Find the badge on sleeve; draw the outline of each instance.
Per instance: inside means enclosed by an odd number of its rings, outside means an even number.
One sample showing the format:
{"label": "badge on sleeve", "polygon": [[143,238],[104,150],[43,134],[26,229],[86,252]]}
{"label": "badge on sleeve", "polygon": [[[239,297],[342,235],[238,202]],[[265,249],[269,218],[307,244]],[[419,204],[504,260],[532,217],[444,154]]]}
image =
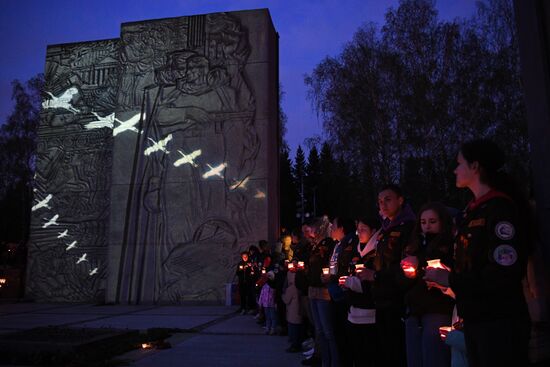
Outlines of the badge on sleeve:
{"label": "badge on sleeve", "polygon": [[517,260],[518,256],[516,250],[512,246],[504,244],[496,247],[493,253],[494,260],[500,265],[505,266],[510,266],[514,264]]}
{"label": "badge on sleeve", "polygon": [[514,237],[515,233],[515,229],[513,225],[509,222],[505,221],[500,221],[502,222],[497,223],[495,227],[495,233],[497,237],[501,239],[506,241],[511,239]]}

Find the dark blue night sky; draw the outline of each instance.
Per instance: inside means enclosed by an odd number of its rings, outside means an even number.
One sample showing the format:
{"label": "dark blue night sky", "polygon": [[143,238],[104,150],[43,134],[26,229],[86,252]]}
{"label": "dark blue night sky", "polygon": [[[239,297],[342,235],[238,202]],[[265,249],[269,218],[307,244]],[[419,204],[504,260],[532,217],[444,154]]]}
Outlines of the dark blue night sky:
{"label": "dark blue night sky", "polygon": [[[383,23],[387,8],[398,4],[397,0],[201,0],[134,0],[130,1],[100,0],[86,2],[63,0],[57,1],[25,0],[3,0],[0,12],[0,44],[2,48],[0,55],[0,122],[4,122],[12,108],[10,82],[14,79],[26,80],[44,69],[46,45],[52,44],[115,38],[119,36],[121,22],[248,9],[269,8],[276,29],[280,36],[280,78],[285,93],[283,108],[288,116],[287,140],[293,150],[308,137],[321,133],[321,125],[306,98],[306,89],[303,82],[304,74],[309,73],[326,55],[337,55],[346,42],[350,40],[358,27],[367,22]],[[439,0],[436,4],[442,18],[470,17],[475,11],[475,0]]]}

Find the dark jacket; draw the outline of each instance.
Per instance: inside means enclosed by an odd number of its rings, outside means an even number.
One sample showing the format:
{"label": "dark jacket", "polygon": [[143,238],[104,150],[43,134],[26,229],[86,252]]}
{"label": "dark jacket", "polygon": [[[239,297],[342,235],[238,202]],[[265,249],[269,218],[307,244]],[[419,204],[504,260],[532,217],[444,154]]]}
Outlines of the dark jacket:
{"label": "dark jacket", "polygon": [[426,282],[422,279],[424,275],[424,269],[427,265],[427,260],[440,259],[443,264],[452,268],[453,262],[453,246],[454,242],[451,234],[447,235],[443,234],[437,235],[421,235],[418,241],[419,245],[417,250],[413,253],[407,254],[418,258],[418,267],[417,276],[411,280],[407,278],[403,275],[404,282],[408,283],[408,289],[405,295],[405,301],[409,314],[417,316],[428,314],[446,314],[451,315],[454,307],[454,299],[449,296],[444,294],[438,288],[428,289]]}
{"label": "dark jacket", "polygon": [[374,260],[375,279],[373,287],[373,293],[377,309],[385,309],[404,310],[404,288],[401,280],[402,272],[400,264],[405,246],[408,242],[415,223],[415,216],[409,206],[405,206],[397,217],[392,222],[383,224],[383,229],[379,235],[376,253]]}
{"label": "dark jacket", "polygon": [[455,266],[449,278],[450,286],[456,295],[458,314],[467,321],[481,321],[508,318],[528,318],[528,314],[522,286],[522,280],[526,272],[528,252],[525,229],[519,217],[517,207],[506,195],[495,191],[491,191],[484,196],[469,204],[464,213],[464,220],[457,233],[455,255]]}
{"label": "dark jacket", "polygon": [[239,284],[252,284],[255,280],[252,274],[253,270],[253,268],[252,263],[248,261],[246,262],[245,262],[241,260],[238,265],[237,267],[236,274],[237,275]]}
{"label": "dark jacket", "polygon": [[307,270],[307,274],[309,286],[314,287],[323,287],[326,285],[321,282],[322,268],[325,267],[329,267],[329,259],[331,252],[330,252],[334,247],[334,241],[329,237],[320,241],[317,245],[313,247],[309,259]]}
{"label": "dark jacket", "polygon": [[[349,305],[355,307],[365,309],[371,309],[375,308],[375,302],[373,292],[373,283],[368,281],[362,281],[361,284],[363,293],[359,293],[351,291],[346,291],[347,294]],[[367,254],[358,261],[357,260],[357,264],[364,264],[365,268],[373,269],[374,265],[375,252],[371,250],[371,252]],[[354,245],[357,246],[357,243]],[[357,250],[354,251],[357,253]]]}

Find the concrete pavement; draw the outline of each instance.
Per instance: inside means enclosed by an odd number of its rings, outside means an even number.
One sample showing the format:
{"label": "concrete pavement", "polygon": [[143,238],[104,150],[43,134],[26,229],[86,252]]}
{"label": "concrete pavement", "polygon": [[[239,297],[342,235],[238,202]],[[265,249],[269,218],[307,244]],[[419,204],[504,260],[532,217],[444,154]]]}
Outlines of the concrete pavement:
{"label": "concrete pavement", "polygon": [[202,367],[217,366],[299,366],[302,354],[291,354],[284,352],[288,346],[287,337],[263,335],[263,330],[250,315],[241,316],[235,313],[237,307],[217,306],[153,306],[96,305],[84,304],[75,305],[57,304],[12,303],[0,305],[0,334],[4,334],[44,326],[60,326],[74,328],[109,328],[139,330],[151,328],[173,328],[182,329],[186,332],[174,334],[169,340],[173,348],[161,350],[154,349],[134,350],[116,358],[128,360],[132,366],[146,367],[179,366],[198,366]]}

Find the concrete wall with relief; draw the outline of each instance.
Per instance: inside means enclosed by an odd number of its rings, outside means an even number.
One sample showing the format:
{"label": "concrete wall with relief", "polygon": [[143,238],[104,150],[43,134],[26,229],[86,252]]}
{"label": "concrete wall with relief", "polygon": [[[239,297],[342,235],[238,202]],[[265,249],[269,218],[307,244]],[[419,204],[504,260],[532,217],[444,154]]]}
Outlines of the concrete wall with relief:
{"label": "concrete wall with relief", "polygon": [[107,253],[108,249],[112,155],[112,131],[104,126],[114,115],[119,68],[117,59],[118,39],[94,42],[49,46],[47,50],[45,73],[46,81],[38,136],[36,170],[34,182],[34,203],[31,222],[31,242],[29,248],[27,284],[27,297],[42,301],[69,302],[100,300],[104,298],[107,269]]}
{"label": "concrete wall with relief", "polygon": [[[122,25],[120,40],[48,47],[47,72],[57,52],[66,55],[67,63],[61,71],[46,75],[47,89],[56,77],[64,82],[45,95],[37,179],[37,204],[53,195],[46,205],[37,210],[34,219],[29,275],[29,292],[39,297],[52,300],[50,282],[55,278],[59,284],[75,283],[79,290],[77,298],[72,290],[60,288],[60,298],[84,300],[103,297],[108,302],[133,303],[176,303],[188,301],[223,301],[224,284],[232,280],[239,252],[261,239],[275,240],[278,226],[278,41],[267,9],[126,23]],[[97,53],[102,46],[105,50],[105,59],[96,58],[93,68],[77,70],[75,59]],[[59,280],[59,271],[34,265],[45,260],[47,251],[65,266],[65,277]],[[87,152],[88,156],[73,153],[67,164],[53,157],[57,151],[68,152],[72,149]],[[60,172],[63,177],[54,184],[45,170]],[[75,199],[80,195],[82,199],[71,205],[67,199],[61,201],[56,191]],[[78,209],[85,203],[95,203],[93,213]],[[89,181],[86,186],[73,184],[74,176]],[[65,135],[70,142],[58,141]],[[59,238],[66,228],[69,234]],[[89,232],[93,241],[83,235]]]}

